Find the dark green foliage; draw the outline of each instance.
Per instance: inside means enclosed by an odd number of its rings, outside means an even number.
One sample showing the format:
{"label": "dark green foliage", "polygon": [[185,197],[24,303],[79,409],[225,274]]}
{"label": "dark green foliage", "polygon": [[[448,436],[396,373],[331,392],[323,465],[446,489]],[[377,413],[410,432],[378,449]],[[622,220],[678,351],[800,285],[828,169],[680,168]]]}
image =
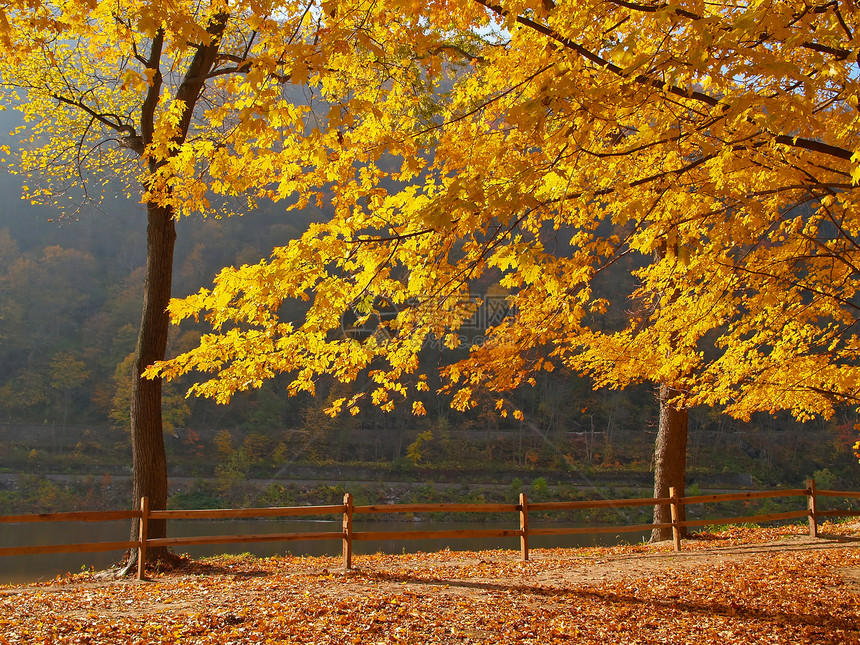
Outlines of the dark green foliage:
{"label": "dark green foliage", "polygon": [[197,480],[190,488],[185,491],[176,493],[168,498],[168,509],[199,509],[218,508],[224,505],[216,487],[205,481],[201,480]]}

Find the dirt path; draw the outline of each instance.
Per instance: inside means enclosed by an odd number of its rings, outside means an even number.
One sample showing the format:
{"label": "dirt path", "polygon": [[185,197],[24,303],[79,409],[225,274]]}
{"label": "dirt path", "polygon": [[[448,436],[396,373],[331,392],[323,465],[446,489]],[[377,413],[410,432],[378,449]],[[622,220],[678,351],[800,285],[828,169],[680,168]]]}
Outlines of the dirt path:
{"label": "dirt path", "polygon": [[[480,552],[445,551],[386,557],[385,562],[391,564],[391,557],[399,560],[408,575],[388,576],[373,563],[378,557],[356,556],[353,571],[342,571],[337,558],[292,558],[309,565],[303,573],[310,576],[354,578],[371,575],[375,588],[386,588],[410,582],[416,588],[444,588],[462,594],[470,594],[470,589],[499,584],[498,577],[481,577],[478,572],[493,566],[503,566],[524,572],[531,571],[530,581],[534,584],[559,588],[585,587],[628,579],[645,579],[668,572],[678,573],[713,564],[741,563],[764,556],[843,550],[847,547],[860,549],[860,535],[824,535],[814,539],[805,535],[793,535],[767,542],[722,546],[719,541],[686,543],[687,550],[672,552],[668,544],[628,553],[632,547],[581,549],[537,549],[531,551],[529,563],[523,563],[518,552],[503,550]],[[41,584],[0,586],[0,598],[35,593],[41,594],[145,586],[153,582],[117,579],[110,575],[98,573],[93,576],[73,576],[87,580],[83,583],[72,580]],[[208,560],[190,564],[188,574],[195,575],[210,573],[214,575],[239,575],[240,564],[254,559],[226,557],[210,561],[238,562],[223,566],[207,564]],[[847,569],[842,572],[850,589],[860,593],[860,569]],[[177,570],[171,576],[183,576],[184,570]],[[690,549],[691,543],[702,547]]]}

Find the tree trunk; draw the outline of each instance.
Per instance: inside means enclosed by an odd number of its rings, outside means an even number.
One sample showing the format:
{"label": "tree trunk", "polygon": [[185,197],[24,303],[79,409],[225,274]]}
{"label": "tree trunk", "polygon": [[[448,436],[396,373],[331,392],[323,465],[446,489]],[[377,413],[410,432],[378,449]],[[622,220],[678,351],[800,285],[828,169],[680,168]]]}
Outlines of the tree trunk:
{"label": "tree trunk", "polygon": [[[667,385],[662,384],[659,389],[659,401],[660,407],[659,426],[654,455],[654,498],[668,497],[670,487],[675,487],[679,496],[683,496],[685,488],[686,453],[688,430],[688,410],[674,408],[669,402],[678,392]],[[655,505],[653,523],[671,523],[670,509],[668,505]],[[651,541],[660,541],[672,539],[672,528],[652,529]],[[686,517],[682,506],[679,520],[683,521]],[[686,532],[682,527],[681,532],[682,538]]]}
{"label": "tree trunk", "polygon": [[[146,379],[141,376],[144,370],[154,362],[165,358],[169,325],[169,317],[166,310],[171,294],[172,266],[176,234],[171,209],[150,204],[148,208],[147,257],[142,316],[134,362],[131,411],[131,428],[133,467],[133,502],[137,508],[141,497],[148,497],[151,510],[162,510],[166,508],[167,496],[167,473],[162,424],[162,379]],[[148,536],[153,537],[166,537],[166,522],[161,520],[148,522]],[[166,549],[147,549],[147,560],[153,561],[166,556]],[[137,522],[132,526],[132,539],[137,539]]]}
{"label": "tree trunk", "polygon": [[[166,509],[167,493],[167,472],[162,423],[162,379],[144,379],[140,376],[149,365],[165,358],[169,326],[169,317],[166,310],[171,294],[173,254],[176,235],[172,208],[151,201],[147,206],[147,259],[142,318],[135,355],[131,411],[131,427],[133,454],[133,504],[138,505],[142,496],[148,497],[150,510]],[[230,16],[224,12],[213,16],[206,28],[210,41],[198,47],[176,92],[176,99],[184,106],[172,141],[177,147],[183,144],[207,76],[215,64],[222,36]],[[153,142],[156,125],[156,110],[160,100],[163,83],[160,65],[165,39],[165,30],[159,29],[153,38],[146,66],[151,73],[147,94],[141,106],[140,137],[126,137],[125,144],[144,158],[146,146]],[[152,537],[166,537],[166,521],[148,522],[148,535]],[[151,181],[167,161],[155,155],[147,158]],[[147,561],[168,558],[167,548],[147,549]],[[132,552],[126,567],[127,572],[136,559],[136,552]],[[132,528],[132,539],[136,539],[136,522]]]}

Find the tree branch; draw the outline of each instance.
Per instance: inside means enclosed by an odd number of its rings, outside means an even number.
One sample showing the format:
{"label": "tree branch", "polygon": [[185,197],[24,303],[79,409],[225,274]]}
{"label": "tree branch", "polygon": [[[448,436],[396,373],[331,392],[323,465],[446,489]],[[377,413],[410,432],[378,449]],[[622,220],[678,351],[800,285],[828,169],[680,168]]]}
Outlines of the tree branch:
{"label": "tree branch", "polygon": [[[635,11],[653,13],[667,9],[674,15],[692,20],[703,20],[704,16],[676,7],[672,7],[667,3],[653,5],[636,3],[625,0],[607,0],[611,3]],[[831,55],[840,60],[845,60],[852,54],[851,50],[840,48],[836,48],[804,40],[800,45],[807,49]],[[813,8],[811,13],[823,13],[837,4],[834,2],[829,2],[824,5]],[[758,43],[769,41],[770,37],[766,34],[762,34],[758,39]],[[724,31],[730,31],[729,27],[720,27]]]}
{"label": "tree branch", "polygon": [[365,237],[359,236],[351,240],[347,240],[347,243],[360,244],[374,243],[399,242],[414,237],[416,237],[435,232],[434,228],[428,228],[417,231],[383,237]]}
{"label": "tree branch", "polygon": [[177,143],[181,143],[185,140],[195,107],[207,77],[216,61],[221,39],[227,25],[229,14],[225,13],[215,14],[211,20],[206,30],[210,37],[209,43],[198,48],[188,67],[185,75],[176,92],[176,99],[183,102],[185,106],[179,121],[179,133],[175,139]]}
{"label": "tree branch", "polygon": [[107,127],[120,133],[125,133],[132,137],[135,133],[135,129],[131,125],[120,123],[118,115],[109,115],[116,117],[117,121],[113,121],[103,114],[97,112],[81,101],[68,98],[58,94],[52,93],[51,97],[60,102],[83,111],[95,120],[101,123]]}
{"label": "tree branch", "polygon": [[[153,39],[148,60],[146,62],[146,68],[154,72],[148,88],[147,94],[142,104],[141,111],[141,138],[140,145],[142,149],[153,142],[155,122],[155,113],[159,100],[163,79],[160,69],[160,63],[164,42],[164,31],[160,28]],[[154,161],[150,161],[151,170],[155,170]]]}
{"label": "tree branch", "polygon": [[[578,54],[587,60],[621,78],[630,78],[635,82],[673,95],[703,103],[711,107],[720,107],[725,111],[729,109],[728,105],[713,97],[701,92],[685,89],[642,74],[631,77],[622,69],[569,38],[560,34],[551,28],[520,15],[515,17],[516,22],[546,36]],[[774,135],[775,142],[789,146],[812,151],[850,161],[854,153],[850,150],[811,139],[786,135]],[[506,17],[511,14],[499,5],[492,4],[490,0],[473,0],[500,16]]]}

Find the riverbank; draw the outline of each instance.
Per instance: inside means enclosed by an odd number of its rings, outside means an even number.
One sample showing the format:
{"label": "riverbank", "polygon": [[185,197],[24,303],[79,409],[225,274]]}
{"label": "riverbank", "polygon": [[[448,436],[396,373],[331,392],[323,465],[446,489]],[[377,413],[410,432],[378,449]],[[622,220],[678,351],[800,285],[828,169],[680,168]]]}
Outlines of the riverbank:
{"label": "riverbank", "polygon": [[860,643],[860,523],[824,525],[821,539],[806,538],[800,526],[765,529],[735,528],[685,541],[683,553],[672,553],[668,544],[576,549],[537,549],[525,564],[514,551],[443,552],[403,555],[367,555],[355,557],[356,570],[344,573],[334,557],[223,557],[191,562],[177,571],[153,572],[149,582],[107,579],[88,572],[37,585],[0,588],[0,644],[40,642],[67,643],[420,643],[721,643]]}
{"label": "riverbank", "polygon": [[[619,478],[591,479],[580,473],[579,481],[574,483],[538,476],[525,480],[516,477],[496,482],[477,481],[464,475],[459,481],[414,481],[393,479],[381,481],[342,479],[336,477],[312,479],[251,479],[226,483],[215,479],[176,477],[170,479],[168,509],[185,509],[321,505],[340,504],[346,492],[351,492],[356,505],[404,503],[516,503],[520,492],[526,492],[531,502],[554,501],[576,501],[648,497],[653,489],[649,486],[635,486]],[[0,473],[0,514],[46,513],[79,510],[112,510],[127,508],[131,494],[131,479],[126,475],[81,476],[68,474],[48,474]],[[705,486],[693,482],[687,489],[687,494],[738,492],[749,489],[728,487],[726,481],[709,480]],[[617,521],[617,512],[599,510],[583,514],[569,514],[566,519],[595,524]],[[629,523],[645,523],[651,510],[644,508],[634,512],[638,518],[626,517]],[[427,520],[454,519],[432,514],[421,518]],[[780,510],[767,502],[767,512]]]}

